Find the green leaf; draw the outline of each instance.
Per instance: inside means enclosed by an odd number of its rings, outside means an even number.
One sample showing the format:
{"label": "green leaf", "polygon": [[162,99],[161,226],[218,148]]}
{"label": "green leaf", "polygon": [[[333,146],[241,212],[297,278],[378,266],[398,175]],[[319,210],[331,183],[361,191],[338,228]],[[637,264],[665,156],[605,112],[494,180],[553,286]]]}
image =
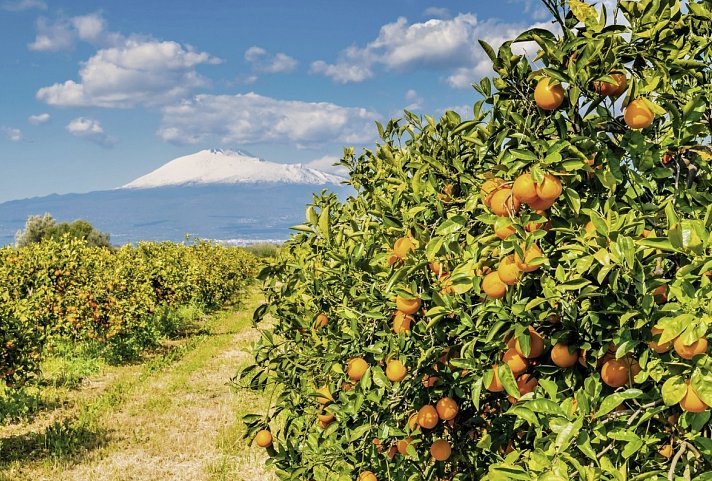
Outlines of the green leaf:
{"label": "green leaf", "polygon": [[608,396],[604,399],[594,417],[594,418],[598,418],[607,414],[617,407],[626,400],[638,398],[644,394],[640,389],[627,389],[626,391],[615,393]]}
{"label": "green leaf", "polygon": [[662,385],[662,395],[664,403],[669,406],[679,403],[683,398],[687,391],[687,386],[684,381],[683,377],[678,375],[670,378]]}

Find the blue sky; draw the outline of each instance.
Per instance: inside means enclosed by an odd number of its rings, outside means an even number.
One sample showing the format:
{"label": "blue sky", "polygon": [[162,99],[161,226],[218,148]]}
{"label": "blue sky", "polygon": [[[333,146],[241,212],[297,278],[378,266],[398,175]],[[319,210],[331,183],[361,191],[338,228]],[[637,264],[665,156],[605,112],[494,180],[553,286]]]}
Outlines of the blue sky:
{"label": "blue sky", "polygon": [[127,0],[108,2],[76,0],[0,0],[0,69],[0,201],[56,193],[93,191],[118,187],[176,157],[211,147],[245,150],[271,161],[307,163],[325,169],[341,155],[343,146],[367,147],[376,142],[374,120],[386,120],[408,109],[437,116],[450,107],[466,117],[476,96],[469,84],[490,73],[487,59],[475,41],[480,37],[496,45],[520,31],[547,18],[536,0],[464,1],[433,2],[416,0],[361,1],[317,0],[204,0],[198,3],[182,0]]}

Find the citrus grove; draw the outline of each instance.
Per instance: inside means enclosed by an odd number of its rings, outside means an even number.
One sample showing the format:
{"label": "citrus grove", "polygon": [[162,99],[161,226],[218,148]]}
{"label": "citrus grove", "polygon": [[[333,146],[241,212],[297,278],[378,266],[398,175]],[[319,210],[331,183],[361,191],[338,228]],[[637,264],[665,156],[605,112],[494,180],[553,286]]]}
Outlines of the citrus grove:
{"label": "citrus grove", "polygon": [[161,315],[180,306],[193,304],[206,308],[217,308],[230,301],[254,278],[257,262],[247,251],[199,241],[188,244],[142,242],[135,246],[128,245],[113,251],[106,248],[89,246],[85,241],[66,237],[58,240],[48,239],[19,248],[7,247],[0,249],[0,381],[10,387],[20,387],[40,370],[42,358],[55,342],[92,342],[106,345],[117,357],[125,359],[154,344],[161,333]]}
{"label": "citrus grove", "polygon": [[271,403],[269,411],[246,416],[247,437],[266,449],[279,477],[291,480],[576,480],[712,479],[712,361],[708,347],[712,317],[712,183],[710,139],[712,132],[712,6],[708,0],[621,0],[613,10],[576,0],[543,0],[553,19],[549,30],[534,27],[496,50],[480,41],[497,75],[472,85],[479,95],[468,121],[449,111],[440,119],[412,115],[377,126],[382,142],[358,156],[347,148],[342,162],[357,193],[343,202],[327,192],[317,196],[280,259],[262,272],[268,300],[254,315],[258,323],[269,313],[273,318],[256,347],[254,364],[241,372],[244,386],[267,391]]}

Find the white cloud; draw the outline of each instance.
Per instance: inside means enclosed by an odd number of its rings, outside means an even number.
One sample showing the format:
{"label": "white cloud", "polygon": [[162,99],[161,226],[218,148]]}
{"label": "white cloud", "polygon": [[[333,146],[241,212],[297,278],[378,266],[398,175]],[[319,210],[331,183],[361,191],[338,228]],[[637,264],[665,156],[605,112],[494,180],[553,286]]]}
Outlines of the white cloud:
{"label": "white cloud", "polygon": [[65,21],[52,23],[47,19],[43,17],[38,19],[36,24],[37,34],[34,41],[28,45],[29,50],[38,51],[51,52],[72,49],[75,36],[70,24]]}
{"label": "white cloud", "polygon": [[104,34],[106,25],[104,20],[99,14],[91,14],[89,15],[73,17],[71,20],[72,25],[76,31],[77,36],[84,41],[91,42],[95,42],[102,38],[103,33]]}
{"label": "white cloud", "polygon": [[348,171],[345,167],[337,165],[333,165],[341,160],[339,157],[328,155],[327,155],[304,164],[306,167],[335,174],[344,176],[347,175]]}
{"label": "white cloud", "polygon": [[80,82],[70,80],[42,88],[36,94],[37,98],[51,105],[62,106],[89,106],[111,108],[128,108],[140,105],[149,106],[161,105],[189,94],[193,89],[207,85],[208,81],[196,72],[195,67],[201,64],[213,64],[221,62],[207,53],[195,51],[192,47],[184,47],[177,42],[148,40],[134,38],[125,40],[121,46],[102,49],[88,60],[83,63],[79,73]]}
{"label": "white cloud", "polygon": [[404,110],[412,111],[421,109],[423,105],[423,98],[413,89],[411,89],[406,92],[405,97],[406,101],[409,102],[404,108]]}
{"label": "white cloud", "polygon": [[49,121],[51,117],[49,113],[40,113],[42,114],[32,115],[28,118],[29,123],[33,125],[37,125],[45,123]]}
{"label": "white cloud", "polygon": [[311,73],[326,75],[339,83],[360,82],[375,76],[375,70],[380,67],[393,71],[408,71],[420,68],[449,71],[447,81],[452,87],[463,87],[468,86],[490,70],[490,61],[478,43],[478,39],[484,39],[496,49],[506,40],[513,38],[525,28],[526,24],[514,24],[491,20],[480,21],[473,13],[462,13],[451,19],[431,19],[424,22],[411,24],[403,17],[382,27],[378,37],[362,48],[353,46],[342,51],[333,65],[320,60],[311,64]]}
{"label": "white cloud", "polygon": [[2,131],[7,139],[13,142],[18,142],[23,140],[23,135],[21,129],[4,127],[3,126]]}
{"label": "white cloud", "polygon": [[446,8],[436,7],[428,7],[423,13],[423,17],[434,18],[440,18],[445,19],[451,17],[450,11]]}
{"label": "white cloud", "polygon": [[17,12],[26,10],[31,9],[36,9],[47,10],[47,3],[43,1],[39,0],[19,0],[17,1],[7,1],[2,3],[2,9],[8,11]]}
{"label": "white cloud", "polygon": [[99,121],[83,117],[79,117],[74,119],[65,126],[66,130],[71,134],[77,137],[91,141],[105,147],[110,147],[117,143],[115,139],[106,134]]}
{"label": "white cloud", "polygon": [[377,114],[362,108],[351,108],[323,102],[318,103],[292,100],[281,100],[250,93],[233,95],[200,95],[176,105],[163,107],[161,126],[157,134],[165,141],[183,144],[211,143],[232,144],[274,143],[291,144],[301,147],[317,146],[332,142],[358,144],[373,141],[374,134],[373,122],[378,118]]}
{"label": "white cloud", "polygon": [[257,46],[252,46],[245,51],[244,57],[247,62],[251,64],[253,71],[261,73],[285,73],[294,71],[298,64],[297,60],[283,53],[278,53],[274,55],[270,54],[267,50]]}

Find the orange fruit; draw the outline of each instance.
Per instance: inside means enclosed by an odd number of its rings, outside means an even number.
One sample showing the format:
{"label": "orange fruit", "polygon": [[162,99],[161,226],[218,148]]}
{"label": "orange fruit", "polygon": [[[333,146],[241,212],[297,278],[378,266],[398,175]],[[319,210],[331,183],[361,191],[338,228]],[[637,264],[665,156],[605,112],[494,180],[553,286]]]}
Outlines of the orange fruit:
{"label": "orange fruit", "polygon": [[666,444],[659,449],[658,452],[660,455],[666,458],[670,458],[672,456],[673,452],[673,448],[671,444]]}
{"label": "orange fruit", "polygon": [[515,349],[508,349],[504,354],[502,360],[509,365],[512,372],[515,377],[521,374],[527,370],[529,363],[527,359],[519,354]]}
{"label": "orange fruit", "polygon": [[[520,397],[531,392],[534,392],[538,384],[538,380],[530,374],[522,374],[517,380],[517,386],[520,393]],[[508,400],[513,404],[517,402],[517,399],[512,396],[508,396]]]}
{"label": "orange fruit", "polygon": [[561,194],[563,190],[561,182],[558,178],[550,174],[545,174],[544,178],[541,183],[536,184],[536,193],[539,199],[543,201],[549,201],[556,200]]}
{"label": "orange fruit", "polygon": [[440,378],[436,376],[431,376],[427,374],[423,376],[422,381],[421,380],[423,386],[427,389],[433,387],[437,382]]}
{"label": "orange fruit", "polygon": [[322,313],[320,313],[316,318],[315,323],[316,327],[321,328],[325,327],[328,323],[329,318],[326,314]]}
{"label": "orange fruit", "polygon": [[557,109],[563,102],[564,98],[564,89],[560,84],[552,85],[550,79],[546,77],[539,80],[535,88],[534,99],[539,108],[549,111]]}
{"label": "orange fruit", "polygon": [[[668,341],[662,344],[660,344],[655,340],[653,340],[648,343],[649,347],[657,353],[663,353],[667,352],[671,349],[672,345],[672,341]],[[663,333],[663,330],[656,327],[652,327],[651,332],[654,339],[656,338],[659,339],[659,335]]]}
{"label": "orange fruit", "polygon": [[364,471],[359,474],[358,479],[357,481],[378,481],[376,476],[370,471]]}
{"label": "orange fruit", "polygon": [[418,298],[407,299],[397,295],[396,302],[396,308],[400,311],[407,315],[411,315],[415,313],[420,309],[421,305],[421,300]]}
{"label": "orange fruit", "polygon": [[268,447],[272,445],[273,439],[272,435],[269,430],[263,429],[258,432],[255,437],[255,441],[258,446],[264,448]]}
{"label": "orange fruit", "polygon": [[399,334],[404,333],[410,331],[411,327],[411,323],[415,320],[413,317],[403,312],[398,310],[395,314],[393,320],[392,329],[394,333]]}
{"label": "orange fruit", "polygon": [[451,447],[449,443],[445,440],[440,439],[433,442],[430,449],[431,455],[438,461],[444,461],[448,459],[451,455]]}
{"label": "orange fruit", "polygon": [[507,285],[501,281],[498,272],[491,272],[484,277],[481,287],[483,291],[489,298],[494,299],[499,299],[505,296],[507,289]]}
{"label": "orange fruit", "polygon": [[495,235],[499,238],[503,240],[507,239],[510,236],[515,234],[516,232],[514,226],[510,225],[502,227],[498,228],[495,228]]}
{"label": "orange fruit", "polygon": [[386,375],[389,380],[393,382],[399,382],[403,380],[407,374],[407,370],[400,360],[395,359],[388,362],[386,369]]}
{"label": "orange fruit", "polygon": [[520,208],[520,201],[512,195],[512,190],[506,187],[503,187],[496,191],[492,196],[490,202],[490,209],[495,215],[502,216],[507,216],[512,215],[518,212]]}
{"label": "orange fruit", "polygon": [[[545,222],[539,222],[531,221],[525,225],[525,230],[528,232],[533,232],[537,230],[542,229],[548,232],[551,228],[552,224],[550,220]],[[537,210],[536,213],[541,216],[546,216],[546,212],[541,210]]]}
{"label": "orange fruit", "polygon": [[448,275],[445,271],[441,263],[437,261],[433,261],[429,263],[429,267],[431,271],[439,277],[443,277]]}
{"label": "orange fruit", "polygon": [[316,390],[317,395],[316,398],[319,403],[325,405],[329,403],[334,401],[333,397],[327,384],[323,386]]}
{"label": "orange fruit", "polygon": [[533,359],[539,357],[543,354],[545,348],[543,339],[541,335],[530,325],[528,328],[530,339],[530,352],[528,356],[525,356],[520,345],[519,340],[516,341],[515,346],[515,350],[519,355],[528,359]]}
{"label": "orange fruit", "polygon": [[646,128],[651,125],[654,119],[654,114],[643,99],[638,98],[629,103],[624,112],[624,121],[631,129],[641,129]]}
{"label": "orange fruit", "polygon": [[402,237],[395,241],[393,250],[395,255],[402,259],[407,257],[408,253],[415,250],[415,246],[413,242],[410,238],[406,237]]}
{"label": "orange fruit", "polygon": [[454,419],[458,412],[459,408],[456,402],[452,399],[448,397],[443,397],[436,403],[436,408],[439,418],[448,421]]}
{"label": "orange fruit", "polygon": [[426,429],[432,429],[436,426],[439,421],[439,416],[437,410],[434,406],[430,405],[423,405],[418,412],[418,424],[421,428]]}
{"label": "orange fruit", "polygon": [[668,299],[667,294],[668,289],[667,285],[664,284],[659,286],[652,291],[652,294],[656,303],[656,304],[660,305],[666,303]]}
{"label": "orange fruit", "polygon": [[708,346],[708,342],[706,338],[702,337],[697,340],[688,346],[683,344],[681,337],[681,335],[675,339],[673,345],[676,353],[681,357],[688,360],[692,360],[696,355],[701,354],[706,352]]}
{"label": "orange fruit", "polygon": [[387,259],[387,264],[389,267],[400,262],[401,260],[399,257],[394,254],[392,255],[390,255]]}
{"label": "orange fruit", "polygon": [[493,373],[493,377],[491,383],[485,388],[491,392],[502,392],[504,389],[498,374],[498,365],[496,364],[492,366]]}
{"label": "orange fruit", "polygon": [[553,362],[558,366],[564,368],[569,368],[574,366],[579,358],[579,350],[574,348],[573,354],[567,345],[562,343],[558,343],[551,349],[551,357]]}
{"label": "orange fruit", "polygon": [[418,413],[416,412],[410,415],[407,423],[410,431],[413,431],[418,428],[418,421],[417,423],[418,417]]}
{"label": "orange fruit", "polygon": [[530,173],[526,173],[517,177],[514,182],[512,188],[512,193],[520,202],[525,203],[533,202],[537,200],[538,196],[536,192],[536,186]]}
{"label": "orange fruit", "polygon": [[615,83],[611,83],[604,81],[593,81],[593,89],[602,96],[618,97],[627,89],[627,79],[624,73],[614,72],[609,74],[615,81]]}
{"label": "orange fruit", "polygon": [[318,420],[322,423],[324,423],[328,425],[330,423],[335,419],[335,415],[326,411],[324,411],[324,412],[317,415]]}
{"label": "orange fruit", "polygon": [[369,364],[362,358],[358,357],[352,359],[348,361],[347,366],[347,374],[349,378],[353,381],[358,381],[362,378],[366,371],[369,367]]}
{"label": "orange fruit", "polygon": [[546,200],[538,198],[537,199],[536,201],[529,202],[528,204],[532,209],[539,210],[546,210],[553,206],[553,205],[556,201],[556,199]]}
{"label": "orange fruit", "polygon": [[501,282],[507,285],[512,285],[516,284],[519,278],[521,271],[514,260],[514,256],[510,256],[503,258],[497,270],[497,274]]}
{"label": "orange fruit", "polygon": [[603,364],[601,371],[601,377],[604,383],[612,387],[617,388],[623,386],[628,383],[629,369],[628,359],[623,358],[621,359],[610,359]]}
{"label": "orange fruit", "polygon": [[709,408],[709,407],[705,402],[700,399],[697,393],[691,385],[689,380],[686,381],[687,386],[687,390],[685,395],[679,403],[682,409],[689,412],[698,413],[703,412]]}
{"label": "orange fruit", "polygon": [[351,391],[352,390],[354,386],[352,383],[348,382],[343,382],[342,385],[342,391],[347,392]]}
{"label": "orange fruit", "polygon": [[531,265],[530,262],[534,259],[539,257],[543,257],[543,254],[539,247],[535,244],[533,244],[526,250],[522,245],[522,249],[524,252],[524,259],[519,258],[518,254],[515,254],[515,262],[517,266],[521,271],[526,272],[532,272],[537,270],[541,266],[537,265]]}
{"label": "orange fruit", "polygon": [[480,191],[480,195],[481,199],[486,206],[490,207],[491,198],[502,183],[504,183],[504,180],[499,178],[493,178],[485,181],[482,186]]}
{"label": "orange fruit", "polygon": [[407,437],[406,439],[400,440],[397,443],[397,450],[401,455],[406,456],[408,447],[413,441],[413,437]]}

